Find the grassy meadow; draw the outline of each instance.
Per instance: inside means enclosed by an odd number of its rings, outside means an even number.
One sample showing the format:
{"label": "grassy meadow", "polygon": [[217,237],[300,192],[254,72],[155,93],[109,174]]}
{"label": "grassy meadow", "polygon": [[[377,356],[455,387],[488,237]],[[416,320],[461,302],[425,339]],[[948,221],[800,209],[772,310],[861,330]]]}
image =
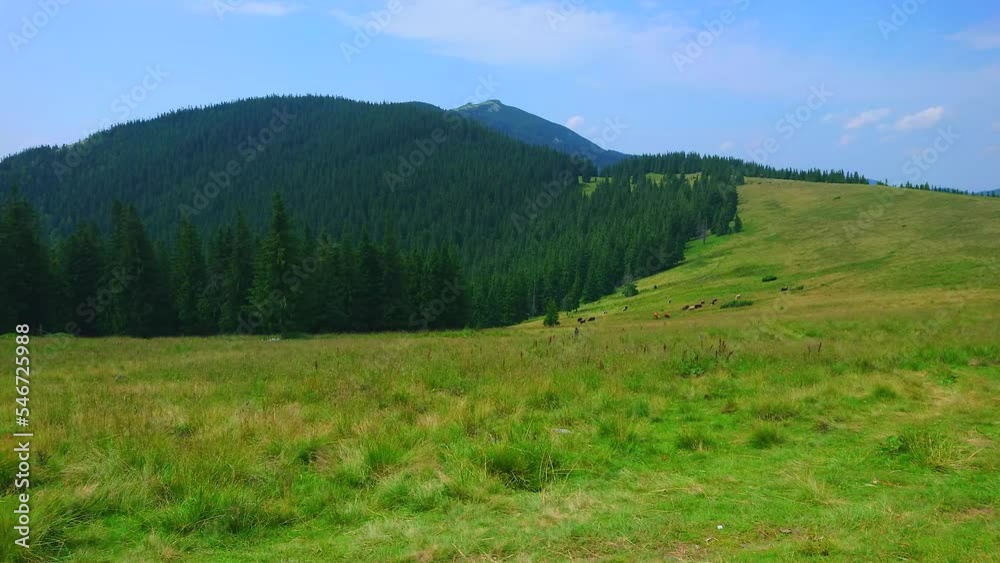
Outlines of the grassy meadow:
{"label": "grassy meadow", "polygon": [[[143,339],[32,339],[32,549],[12,546],[13,491],[8,484],[0,504],[3,560],[39,561],[634,560],[722,561],[793,560],[997,560],[1000,552],[1000,261],[1000,200],[906,190],[751,179],[740,191],[744,232],[692,243],[686,264],[640,281],[638,297],[607,297],[547,330],[539,320],[503,330],[320,337],[272,341],[263,336]],[[3,474],[15,473],[12,416],[3,418]],[[681,312],[683,304],[737,296],[750,306]],[[574,334],[577,316],[597,317]]]}

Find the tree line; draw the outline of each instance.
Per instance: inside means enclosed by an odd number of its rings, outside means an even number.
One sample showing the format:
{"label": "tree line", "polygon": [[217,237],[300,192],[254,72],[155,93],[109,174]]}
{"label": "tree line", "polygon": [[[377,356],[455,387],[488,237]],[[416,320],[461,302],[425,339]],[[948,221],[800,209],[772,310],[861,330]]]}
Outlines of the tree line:
{"label": "tree line", "polygon": [[17,191],[8,194],[0,209],[0,258],[6,265],[0,285],[3,323],[29,323],[48,332],[63,332],[81,336],[124,335],[143,337],[181,335],[360,332],[506,326],[540,314],[549,306],[570,312],[637,279],[679,264],[688,240],[707,233],[726,234],[739,223],[734,179],[716,180],[705,174],[693,182],[679,176],[653,180],[644,175],[601,179],[598,190],[586,197],[575,177],[567,189],[573,190],[536,212],[525,211],[518,239],[495,241],[491,248],[463,248],[454,241],[428,245],[402,244],[393,228],[371,235],[363,225],[357,238],[347,225],[336,236],[322,230],[318,235],[295,220],[280,192],[273,195],[270,225],[256,232],[241,212],[206,237],[190,217],[180,219],[171,238],[152,239],[135,205],[113,202],[108,230],[91,221],[81,222],[67,235],[50,243],[31,204]]}
{"label": "tree line", "polygon": [[716,174],[728,171],[743,177],[753,177],[831,183],[870,184],[869,179],[857,172],[847,172],[843,170],[835,170],[779,168],[731,157],[704,155],[692,152],[676,152],[672,153],[641,155],[618,162],[603,170],[605,174],[618,174],[635,175],[643,172],[665,174],[685,174],[704,172]]}

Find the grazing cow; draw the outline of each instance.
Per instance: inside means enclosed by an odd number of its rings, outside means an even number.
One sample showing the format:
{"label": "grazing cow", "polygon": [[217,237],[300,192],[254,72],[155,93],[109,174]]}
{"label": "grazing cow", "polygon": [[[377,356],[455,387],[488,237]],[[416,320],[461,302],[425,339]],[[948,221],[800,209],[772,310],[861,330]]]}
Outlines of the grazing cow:
{"label": "grazing cow", "polygon": [[607,313],[607,311],[605,310],[601,313],[604,315],[608,314]]}
{"label": "grazing cow", "polygon": [[622,312],[626,312],[628,310],[628,306],[627,305],[623,307]]}
{"label": "grazing cow", "polygon": [[705,300],[701,300],[699,304],[703,306],[705,304]]}
{"label": "grazing cow", "polygon": [[789,287],[787,286],[781,288],[781,292],[785,292],[789,291]]}
{"label": "grazing cow", "polygon": [[689,310],[690,306],[688,305],[684,305],[682,309],[682,311],[686,311]]}
{"label": "grazing cow", "polygon": [[717,298],[716,298],[712,300],[711,305],[713,305],[713,306],[717,304],[718,300]]}
{"label": "grazing cow", "polygon": [[696,309],[701,309],[703,306],[703,304],[701,303],[697,304],[695,304],[694,307]]}
{"label": "grazing cow", "polygon": [[668,299],[668,304],[672,304],[672,299]]}
{"label": "grazing cow", "polygon": [[659,313],[655,312],[654,311],[653,316],[654,320],[658,320],[659,318]]}
{"label": "grazing cow", "polygon": [[659,286],[655,285],[653,287],[654,290],[658,289],[658,287]]}
{"label": "grazing cow", "polygon": [[590,318],[586,321],[589,322],[594,322],[596,321],[596,317],[588,317]]}
{"label": "grazing cow", "polygon": [[740,300],[742,296],[741,294],[737,294],[735,297],[735,300],[738,301]]}
{"label": "grazing cow", "polygon": [[663,318],[666,319],[670,319],[671,317],[669,313],[668,312],[664,312],[663,314]]}
{"label": "grazing cow", "polygon": [[583,322],[583,318],[581,317],[580,316],[577,320],[578,323],[582,323]]}

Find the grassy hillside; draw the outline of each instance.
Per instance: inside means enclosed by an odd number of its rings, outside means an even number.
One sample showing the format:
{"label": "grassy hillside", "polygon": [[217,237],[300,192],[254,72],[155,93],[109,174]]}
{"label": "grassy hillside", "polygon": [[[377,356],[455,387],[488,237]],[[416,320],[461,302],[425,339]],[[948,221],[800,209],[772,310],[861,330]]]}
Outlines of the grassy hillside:
{"label": "grassy hillside", "polygon": [[[1000,202],[992,199],[894,188],[840,184],[823,184],[751,178],[739,191],[744,232],[726,237],[692,242],[686,252],[687,260],[683,266],[640,281],[640,295],[633,298],[611,297],[581,309],[583,313],[619,309],[627,303],[631,311],[614,319],[644,319],[647,313],[666,310],[678,314],[681,305],[707,299],[732,299],[737,293],[761,306],[778,301],[790,307],[801,301],[810,307],[820,304],[833,308],[843,301],[858,302],[858,306],[894,305],[916,299],[919,306],[966,299],[1000,289]],[[781,300],[780,288],[805,285],[805,291],[792,291]],[[776,282],[760,282],[765,276],[777,276]],[[702,310],[690,315],[697,316],[710,312]]]}
{"label": "grassy hillside", "polygon": [[[31,340],[34,420],[33,560],[242,561],[581,559],[716,561],[791,560],[825,556],[832,560],[990,560],[1000,547],[996,508],[1000,500],[1000,348],[999,201],[943,194],[863,187],[768,181],[741,187],[743,233],[692,245],[687,264],[640,282],[636,298],[609,297],[578,314],[597,317],[575,336],[575,317],[552,330],[537,322],[495,331],[332,337],[279,341],[255,338]],[[682,304],[737,295],[754,303],[748,307],[679,312]],[[8,490],[0,508],[0,525],[11,534],[11,498]],[[844,230],[881,205],[879,217],[857,232]],[[4,438],[4,471],[14,468],[11,438]],[[0,545],[4,559],[12,558],[9,538]],[[654,320],[651,313],[666,311],[674,318]]]}

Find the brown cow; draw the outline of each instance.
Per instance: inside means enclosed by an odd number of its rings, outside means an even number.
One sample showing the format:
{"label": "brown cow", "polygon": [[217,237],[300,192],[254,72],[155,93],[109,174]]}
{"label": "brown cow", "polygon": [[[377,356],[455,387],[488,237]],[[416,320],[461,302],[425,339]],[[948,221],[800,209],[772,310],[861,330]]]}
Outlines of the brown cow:
{"label": "brown cow", "polygon": [[670,319],[671,317],[668,312],[664,312],[663,315],[664,319]]}
{"label": "brown cow", "polygon": [[587,321],[588,322],[594,322],[596,321],[596,317],[589,317]]}
{"label": "brown cow", "polygon": [[659,313],[655,312],[654,311],[653,316],[654,320],[658,320],[659,318]]}

